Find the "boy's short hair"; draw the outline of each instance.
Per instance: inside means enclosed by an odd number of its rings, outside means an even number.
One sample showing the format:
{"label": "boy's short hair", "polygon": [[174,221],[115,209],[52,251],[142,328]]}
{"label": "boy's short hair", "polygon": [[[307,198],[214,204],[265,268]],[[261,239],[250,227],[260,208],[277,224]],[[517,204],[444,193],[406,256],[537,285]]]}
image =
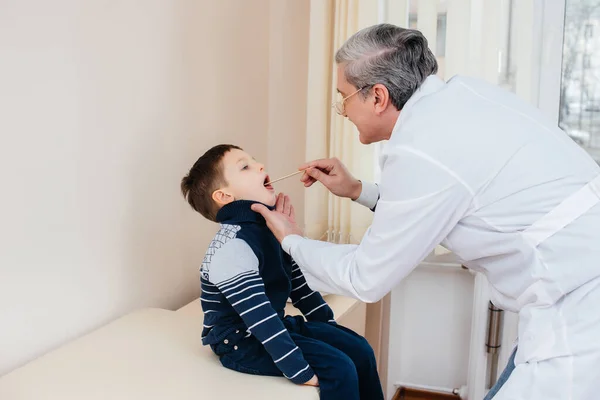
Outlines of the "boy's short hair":
{"label": "boy's short hair", "polygon": [[222,144],[213,147],[207,151],[197,160],[188,173],[181,181],[181,190],[184,197],[193,209],[211,221],[216,221],[216,215],[219,210],[218,206],[212,198],[213,192],[223,185],[227,184],[223,172],[222,160],[225,154],[233,149],[243,150],[240,147],[228,144]]}

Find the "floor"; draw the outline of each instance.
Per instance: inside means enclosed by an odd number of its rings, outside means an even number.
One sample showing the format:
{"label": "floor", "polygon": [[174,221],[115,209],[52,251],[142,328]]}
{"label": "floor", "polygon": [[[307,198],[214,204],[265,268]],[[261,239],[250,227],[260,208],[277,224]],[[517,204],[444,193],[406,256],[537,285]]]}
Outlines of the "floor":
{"label": "floor", "polygon": [[399,388],[392,400],[444,400],[451,399],[456,400],[460,397],[453,395],[447,394],[443,394],[421,390],[403,388]]}

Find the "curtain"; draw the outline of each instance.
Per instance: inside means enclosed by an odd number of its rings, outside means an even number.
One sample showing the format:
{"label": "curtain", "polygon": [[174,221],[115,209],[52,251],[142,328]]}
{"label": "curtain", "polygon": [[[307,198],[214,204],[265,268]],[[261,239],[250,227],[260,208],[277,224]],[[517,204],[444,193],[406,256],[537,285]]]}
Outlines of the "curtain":
{"label": "curtain", "polygon": [[[336,114],[331,105],[336,99],[336,70],[334,54],[347,38],[360,29],[377,23],[379,2],[375,0],[311,0],[309,44],[306,140],[306,159],[310,160],[329,157],[338,157],[357,178],[367,181],[372,181],[376,174],[377,166],[375,162],[378,146],[366,146],[359,143],[357,130],[351,122]],[[372,220],[372,212],[348,199],[339,199],[332,195],[320,184],[316,184],[305,192],[305,209],[304,230],[307,237],[339,243],[357,243],[361,239]],[[366,329],[365,336],[375,351],[384,389],[387,381],[387,353],[390,295],[381,301],[367,306]],[[392,0],[396,3],[390,10],[399,5],[402,12],[402,0]]]}
{"label": "curtain", "polygon": [[[330,157],[338,157],[358,179],[373,181],[375,167],[374,146],[364,146],[358,140],[358,133],[354,125],[346,119],[336,114],[331,105],[336,99],[336,67],[333,54],[352,34],[364,27],[377,23],[377,2],[372,0],[312,0],[311,5],[307,109],[306,160]],[[308,237],[339,243],[358,243],[373,220],[371,211],[347,199],[341,199],[331,194],[319,183],[305,193],[305,232]]]}

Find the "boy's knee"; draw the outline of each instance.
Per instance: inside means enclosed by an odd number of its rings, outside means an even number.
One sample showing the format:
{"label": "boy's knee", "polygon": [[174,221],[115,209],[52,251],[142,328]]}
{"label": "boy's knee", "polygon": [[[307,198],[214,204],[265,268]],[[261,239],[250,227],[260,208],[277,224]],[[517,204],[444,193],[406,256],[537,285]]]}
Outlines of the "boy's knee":
{"label": "boy's knee", "polygon": [[349,385],[358,384],[358,374],[357,367],[354,362],[347,356],[339,360],[339,365],[335,366],[338,370],[337,374],[340,378],[340,383],[344,385]]}
{"label": "boy's knee", "polygon": [[[372,347],[369,343],[366,338],[352,331],[350,331],[353,335],[351,342],[352,342],[352,348],[356,350],[360,355],[362,359],[363,358],[370,360],[375,358],[374,352]],[[349,330],[346,328],[347,332]]]}
{"label": "boy's knee", "polygon": [[358,343],[357,348],[358,354],[359,352],[360,367],[371,367],[376,366],[376,358],[374,352],[371,346],[365,338],[361,338]]}
{"label": "boy's knee", "polygon": [[334,399],[339,399],[358,400],[360,391],[359,382],[359,375],[356,367],[352,360],[344,354],[339,354],[333,357],[330,357],[328,365],[323,365],[321,369],[317,373],[320,386],[321,398]]}
{"label": "boy's knee", "polygon": [[357,337],[360,347],[365,351],[369,350],[368,351],[372,352],[372,348],[367,339],[362,336]]}

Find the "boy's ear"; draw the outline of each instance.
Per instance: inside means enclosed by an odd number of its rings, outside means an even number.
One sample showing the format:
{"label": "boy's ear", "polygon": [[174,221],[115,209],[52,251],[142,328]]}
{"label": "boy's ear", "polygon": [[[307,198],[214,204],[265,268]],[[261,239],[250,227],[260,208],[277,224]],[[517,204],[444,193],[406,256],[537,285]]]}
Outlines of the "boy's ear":
{"label": "boy's ear", "polygon": [[234,201],[235,200],[234,196],[223,189],[218,189],[213,192],[212,197],[213,201],[215,201],[221,207]]}

